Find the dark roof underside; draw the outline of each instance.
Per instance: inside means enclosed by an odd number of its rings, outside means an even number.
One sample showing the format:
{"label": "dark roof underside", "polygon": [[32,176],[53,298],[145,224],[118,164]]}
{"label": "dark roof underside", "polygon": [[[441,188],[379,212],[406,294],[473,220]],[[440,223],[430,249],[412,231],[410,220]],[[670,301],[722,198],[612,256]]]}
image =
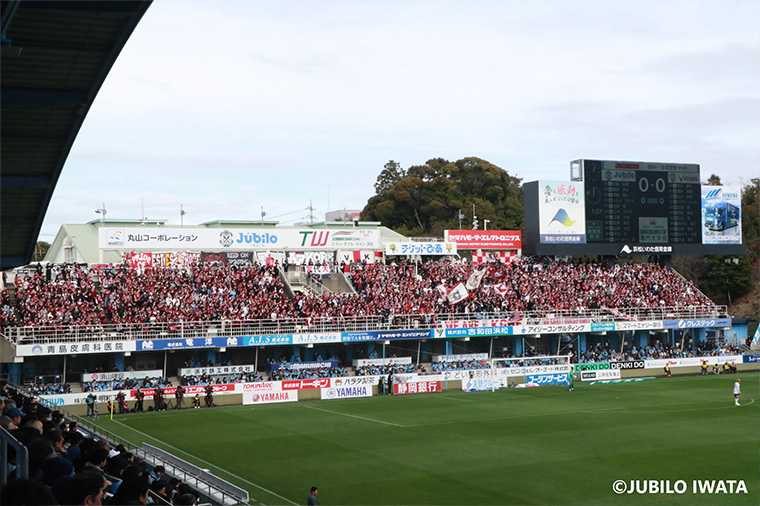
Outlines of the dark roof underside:
{"label": "dark roof underside", "polygon": [[91,104],[122,48],[149,6],[151,1],[23,1],[2,1],[2,54],[0,58],[1,107],[0,120],[0,268],[5,269],[28,263],[31,259],[43,220],[62,169]]}

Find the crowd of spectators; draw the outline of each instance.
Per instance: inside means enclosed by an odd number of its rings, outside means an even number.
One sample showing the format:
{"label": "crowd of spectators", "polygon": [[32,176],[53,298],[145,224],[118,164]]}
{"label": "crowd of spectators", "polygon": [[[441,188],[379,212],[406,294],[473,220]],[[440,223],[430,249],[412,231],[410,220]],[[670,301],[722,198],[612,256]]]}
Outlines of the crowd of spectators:
{"label": "crowd of spectators", "polygon": [[68,383],[47,383],[45,384],[32,384],[28,386],[28,392],[31,396],[52,395],[71,393],[71,385]]}
{"label": "crowd of spectators", "polygon": [[[361,314],[373,309],[375,313],[389,316],[399,314],[462,312],[483,312],[506,313],[548,310],[566,310],[583,311],[589,309],[618,308],[652,308],[714,305],[692,285],[671,270],[652,263],[638,264],[634,263],[618,264],[584,263],[545,259],[525,259],[506,263],[493,263],[483,266],[474,266],[466,263],[430,262],[417,265],[404,261],[387,265],[381,264],[355,265],[351,273],[351,278],[358,295],[354,300],[334,300],[325,295],[318,304],[306,306],[327,313],[338,311],[344,315],[354,311]],[[444,295],[460,282],[466,283],[475,270],[485,270],[477,288],[470,291],[469,297],[454,308]]]}
{"label": "crowd of spectators", "polygon": [[700,342],[699,347],[682,347],[660,343],[639,347],[634,346],[629,350],[620,351],[608,347],[596,346],[580,354],[579,362],[593,362],[647,360],[652,359],[672,359],[716,356],[737,355],[743,353],[738,347],[731,345],[718,346],[711,342]]}
{"label": "crowd of spectators", "polygon": [[10,293],[7,286],[4,283],[0,292],[0,331],[16,323],[16,317],[15,308],[11,304]]}
{"label": "crowd of spectators", "polygon": [[42,326],[79,325],[94,330],[100,330],[106,321],[103,309],[103,300],[90,269],[79,264],[49,265],[44,268],[38,263],[36,270],[16,277],[15,281],[16,291],[16,305],[11,318],[6,316],[8,323],[20,326]]}
{"label": "crowd of spectators", "polygon": [[[293,318],[305,318],[307,322],[340,324],[342,318],[354,316],[373,316],[389,322],[399,315],[419,315],[420,323],[433,323],[437,314],[490,312],[518,317],[522,312],[561,310],[582,311],[593,309],[685,307],[714,305],[691,284],[671,269],[651,263],[609,264],[526,257],[509,262],[474,265],[464,261],[430,261],[416,264],[405,260],[382,263],[354,263],[344,270],[357,293],[295,293],[292,299],[288,297],[275,265],[234,266],[202,263],[182,268],[155,268],[135,269],[122,265],[96,271],[75,264],[27,273],[16,278],[17,304],[13,309],[3,291],[3,307],[0,320],[5,325],[33,326],[77,324],[98,329],[107,323],[116,325],[168,323],[192,326],[192,322],[209,321],[245,322],[273,332]],[[483,275],[464,301],[453,305],[445,295],[460,282],[465,283],[477,271]]]}
{"label": "crowd of spectators", "polygon": [[172,386],[172,380],[168,377],[146,377],[141,380],[133,378],[82,382],[82,392],[113,391],[125,389],[144,388],[154,388],[159,386],[163,388]]}
{"label": "crowd of spectators", "polygon": [[292,307],[274,266],[256,265],[247,267],[215,264],[197,264],[191,267],[181,269],[159,268],[133,269],[122,266],[102,271],[99,277],[106,309],[106,317],[116,323],[141,323],[268,319],[280,316]]}
{"label": "crowd of spectators", "polygon": [[91,381],[82,383],[82,392],[106,391],[136,388],[139,384],[139,380],[132,378],[125,378],[127,379],[122,379],[106,381]]}
{"label": "crowd of spectators", "polygon": [[254,382],[265,381],[265,378],[258,372],[244,372],[232,374],[229,378],[229,383],[245,383]]}
{"label": "crowd of spectators", "polygon": [[25,397],[2,381],[0,385],[0,425],[28,449],[28,479],[22,479],[17,474],[17,456],[14,446],[8,446],[8,468],[0,470],[8,483],[0,489],[0,504],[69,505],[98,504],[146,504],[151,493],[176,506],[197,504],[200,497],[196,491],[178,479],[167,477],[161,465],[153,468],[120,445],[113,447],[108,441],[91,437],[80,431],[76,422],[68,422],[61,413],[36,403],[33,398]]}

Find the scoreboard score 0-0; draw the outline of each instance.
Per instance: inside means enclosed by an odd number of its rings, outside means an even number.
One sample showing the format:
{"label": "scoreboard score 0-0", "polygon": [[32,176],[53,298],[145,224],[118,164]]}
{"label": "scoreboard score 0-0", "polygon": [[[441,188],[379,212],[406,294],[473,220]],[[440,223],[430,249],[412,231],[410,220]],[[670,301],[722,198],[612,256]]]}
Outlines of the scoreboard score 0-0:
{"label": "scoreboard score 0-0", "polygon": [[701,221],[701,186],[699,165],[694,164],[584,160],[571,161],[571,179],[584,182],[586,217],[586,243],[665,244],[702,244]]}

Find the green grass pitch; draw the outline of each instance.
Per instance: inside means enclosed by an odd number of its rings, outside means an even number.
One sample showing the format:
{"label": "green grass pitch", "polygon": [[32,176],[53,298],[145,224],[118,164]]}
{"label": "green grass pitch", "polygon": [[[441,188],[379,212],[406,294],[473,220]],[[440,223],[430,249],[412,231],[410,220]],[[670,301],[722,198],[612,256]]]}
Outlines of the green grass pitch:
{"label": "green grass pitch", "polygon": [[[124,415],[97,421],[100,425],[134,443],[149,442],[250,491],[252,505],[305,504],[310,486],[318,486],[321,505],[607,505],[695,505],[758,504],[760,495],[760,374],[740,374],[743,394],[740,407],[734,406],[732,388],[737,375],[660,378],[638,383],[591,386],[577,381],[574,393],[561,386],[472,393],[451,390],[443,393],[232,407]],[[677,487],[688,486],[684,492],[615,494],[612,484],[617,480],[668,480]],[[693,493],[694,480],[743,480],[748,493]]]}

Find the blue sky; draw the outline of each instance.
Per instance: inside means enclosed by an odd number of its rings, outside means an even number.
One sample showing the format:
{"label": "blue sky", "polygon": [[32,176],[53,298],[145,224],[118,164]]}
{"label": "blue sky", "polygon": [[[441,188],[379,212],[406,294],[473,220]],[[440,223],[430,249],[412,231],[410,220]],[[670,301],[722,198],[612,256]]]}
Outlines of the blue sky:
{"label": "blue sky", "polygon": [[40,240],[51,241],[62,223],[82,223],[100,217],[93,211],[105,205],[109,218],[138,219],[143,214],[178,226],[183,205],[185,226],[218,219],[259,220],[262,211],[288,225],[306,218],[310,199],[320,221],[329,210],[362,208],[374,193],[373,185],[384,164],[392,159],[407,167],[437,157],[453,160],[476,155],[525,180],[569,178],[569,162],[578,158],[700,163],[703,181],[714,172],[727,184],[742,184],[760,175],[760,1],[639,1],[483,1],[366,1],[237,1],[156,0],[130,38],[93,104],[66,163],[43,224]]}

